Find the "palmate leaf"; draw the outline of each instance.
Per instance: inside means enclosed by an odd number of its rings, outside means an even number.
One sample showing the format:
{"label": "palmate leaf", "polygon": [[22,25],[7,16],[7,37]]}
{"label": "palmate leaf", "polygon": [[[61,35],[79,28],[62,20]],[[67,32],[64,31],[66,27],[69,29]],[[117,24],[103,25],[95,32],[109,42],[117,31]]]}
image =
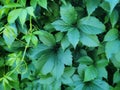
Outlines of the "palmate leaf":
{"label": "palmate leaf", "polygon": [[100,20],[95,17],[91,16],[87,17],[85,17],[81,19],[78,21],[78,25],[79,29],[83,31],[84,33],[91,34],[99,34],[105,31],[105,25],[100,21],[98,21]]}

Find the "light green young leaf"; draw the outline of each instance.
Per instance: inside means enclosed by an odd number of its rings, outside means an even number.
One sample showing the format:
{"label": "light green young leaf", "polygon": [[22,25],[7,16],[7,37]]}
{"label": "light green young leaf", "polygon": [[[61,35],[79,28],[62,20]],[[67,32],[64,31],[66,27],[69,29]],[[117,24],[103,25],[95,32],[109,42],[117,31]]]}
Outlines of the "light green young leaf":
{"label": "light green young leaf", "polygon": [[113,83],[117,83],[120,82],[120,73],[118,69],[114,74],[113,79]]}
{"label": "light green young leaf", "polygon": [[80,57],[77,62],[81,63],[80,64],[90,65],[94,62],[93,61],[89,56],[82,56],[84,57]]}
{"label": "light green young leaf", "polygon": [[50,84],[54,81],[54,77],[53,77],[49,75],[45,75],[47,76],[42,76],[40,79],[40,84],[49,85]]}
{"label": "light green young leaf", "polygon": [[80,41],[81,41],[83,45],[85,45],[89,47],[95,47],[99,46],[99,41],[97,36],[95,35],[91,35],[83,33],[81,35]]}
{"label": "light green young leaf", "polygon": [[93,66],[88,66],[85,70],[84,82],[93,80],[97,77],[98,73],[96,68],[92,65]]}
{"label": "light green young leaf", "polygon": [[79,33],[78,29],[74,28],[73,28],[69,29],[69,30],[67,34],[69,42],[73,45],[73,46],[75,49],[77,44],[78,44],[80,36],[80,31]]}
{"label": "light green young leaf", "polygon": [[16,10],[12,10],[8,15],[8,19],[7,17],[8,23],[10,23],[10,24],[15,22],[15,21],[18,17],[23,9],[14,9]]}
{"label": "light green young leaf", "polygon": [[28,14],[31,16],[35,17],[34,12],[34,8],[31,6],[26,8]]}
{"label": "light green young leaf", "polygon": [[114,28],[112,29],[110,29],[107,33],[104,38],[104,41],[112,41],[116,39],[117,39],[119,34],[118,35],[118,30]]}
{"label": "light green young leaf", "polygon": [[116,40],[108,42],[107,43],[105,47],[105,52],[108,59],[112,58],[113,55],[119,52],[120,48],[120,41],[119,40]]}
{"label": "light green young leaf", "polygon": [[50,46],[54,46],[56,43],[55,39],[53,35],[45,31],[43,31],[41,30],[39,34],[39,38],[45,45]]}
{"label": "light green young leaf", "polygon": [[20,22],[23,28],[23,26],[26,20],[27,14],[27,13],[26,9],[23,9],[20,14],[19,16]]}
{"label": "light green young leaf", "polygon": [[110,14],[111,14],[113,10],[119,1],[120,0],[104,0],[109,3],[110,9]]}
{"label": "light green young leaf", "polygon": [[119,18],[119,15],[117,10],[113,10],[112,14],[110,16],[110,21],[112,25],[112,28],[114,28]]}
{"label": "light green young leaf", "polygon": [[31,38],[32,43],[36,46],[38,43],[38,38],[34,35],[32,35]]}
{"label": "light green young leaf", "polygon": [[17,7],[21,7],[23,6],[17,3],[10,3],[6,5],[2,8],[12,8]]}
{"label": "light green young leaf", "polygon": [[38,0],[38,4],[42,7],[46,9],[47,9],[47,0]]}
{"label": "light green young leaf", "polygon": [[98,21],[100,20],[95,17],[91,16],[87,17],[85,17],[79,20],[78,23],[78,28],[84,32],[88,34],[99,34],[105,31],[105,25],[100,21]]}
{"label": "light green young leaf", "polygon": [[59,49],[58,54],[58,58],[63,64],[68,65],[72,65],[72,55],[70,50],[68,48],[65,52],[63,49]]}
{"label": "light green young leaf", "polygon": [[67,31],[71,28],[70,25],[62,20],[58,20],[52,23],[52,24],[57,31],[59,31],[63,32]]}
{"label": "light green young leaf", "polygon": [[69,3],[65,5],[63,5],[60,7],[60,11],[61,19],[65,21],[66,23],[73,24],[76,22],[77,18],[77,13],[74,7]]}
{"label": "light green young leaf", "polygon": [[100,4],[100,0],[86,0],[86,4],[88,15],[91,15],[99,5]]}
{"label": "light green young leaf", "polygon": [[6,44],[10,47],[14,41],[17,36],[17,31],[14,27],[10,26],[6,26],[3,32],[3,37],[5,41]]}

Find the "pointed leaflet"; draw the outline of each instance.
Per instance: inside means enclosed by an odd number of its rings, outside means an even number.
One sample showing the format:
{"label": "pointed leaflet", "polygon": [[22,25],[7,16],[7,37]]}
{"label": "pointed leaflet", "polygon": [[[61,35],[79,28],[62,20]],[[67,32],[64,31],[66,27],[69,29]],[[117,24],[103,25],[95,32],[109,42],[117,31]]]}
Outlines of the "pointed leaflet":
{"label": "pointed leaflet", "polygon": [[119,1],[120,0],[104,0],[109,3],[110,9],[110,14],[111,14],[113,10]]}
{"label": "pointed leaflet", "polygon": [[3,32],[3,37],[5,41],[5,43],[9,46],[11,46],[17,36],[17,31],[15,27],[9,26],[5,26],[5,28]]}
{"label": "pointed leaflet", "polygon": [[12,10],[8,15],[8,18],[7,19],[9,23],[14,23],[16,19],[17,19],[20,14],[22,10],[23,9],[14,9],[16,10]]}
{"label": "pointed leaflet", "polygon": [[63,39],[61,41],[61,45],[63,50],[64,50],[70,45],[70,41],[69,43],[67,36],[63,37]]}
{"label": "pointed leaflet", "polygon": [[86,0],[86,4],[88,15],[91,15],[99,5],[100,4],[100,0]]}
{"label": "pointed leaflet", "polygon": [[55,39],[53,35],[45,31],[42,31],[42,29],[39,33],[39,37],[40,39],[45,45],[50,46],[54,46],[56,43]]}
{"label": "pointed leaflet", "polygon": [[112,41],[116,39],[117,39],[119,34],[118,35],[118,30],[114,28],[112,29],[110,29],[107,33],[104,38],[104,41]]}
{"label": "pointed leaflet", "polygon": [[81,35],[80,41],[81,41],[83,45],[85,45],[89,47],[94,47],[99,46],[99,41],[97,36],[95,35],[91,35],[83,33]]}
{"label": "pointed leaflet", "polygon": [[88,66],[85,70],[84,82],[93,80],[97,77],[98,73],[96,67],[95,68],[92,64],[92,66]]}
{"label": "pointed leaflet", "polygon": [[57,31],[59,31],[63,32],[67,31],[71,28],[69,24],[68,24],[62,20],[58,20],[52,23],[52,24]]}
{"label": "pointed leaflet", "polygon": [[79,33],[78,29],[74,28],[73,28],[69,29],[69,30],[67,34],[69,42],[73,45],[74,49],[75,48],[79,41],[80,35],[80,31]]}
{"label": "pointed leaflet", "polygon": [[119,40],[115,40],[113,41],[107,42],[106,46],[105,47],[105,52],[108,59],[110,59],[113,55],[114,54],[118,53],[120,49],[120,41]]}
{"label": "pointed leaflet", "polygon": [[42,7],[46,9],[47,9],[47,0],[38,0],[38,4]]}
{"label": "pointed leaflet", "polygon": [[58,60],[60,60],[63,64],[68,65],[72,65],[72,55],[70,50],[68,48],[65,52],[64,50],[60,48],[58,52]]}
{"label": "pointed leaflet", "polygon": [[20,22],[23,28],[23,26],[26,20],[27,14],[27,13],[26,9],[23,9],[20,14],[19,16]]}
{"label": "pointed leaflet", "polygon": [[110,16],[110,21],[112,25],[112,28],[114,28],[119,18],[119,15],[117,10],[114,10]]}
{"label": "pointed leaflet", "polygon": [[76,12],[74,7],[69,3],[65,5],[63,5],[60,7],[60,11],[61,19],[65,21],[67,23],[72,24],[76,22],[77,18],[77,12]]}
{"label": "pointed leaflet", "polygon": [[95,17],[91,16],[87,17],[85,17],[79,20],[78,23],[78,28],[84,32],[88,34],[99,34],[105,31],[105,25],[100,21],[98,21],[100,20]]}
{"label": "pointed leaflet", "polygon": [[26,8],[28,14],[31,16],[35,17],[34,12],[34,8],[31,6]]}

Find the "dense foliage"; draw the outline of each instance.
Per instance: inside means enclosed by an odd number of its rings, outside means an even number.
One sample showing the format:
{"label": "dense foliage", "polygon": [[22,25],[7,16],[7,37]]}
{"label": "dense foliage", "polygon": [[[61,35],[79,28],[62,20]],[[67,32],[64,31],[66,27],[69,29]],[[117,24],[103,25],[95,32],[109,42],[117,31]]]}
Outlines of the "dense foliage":
{"label": "dense foliage", "polygon": [[119,33],[120,26],[120,22],[119,18],[120,12],[120,0],[0,0],[0,90],[120,90],[120,43],[120,31]]}

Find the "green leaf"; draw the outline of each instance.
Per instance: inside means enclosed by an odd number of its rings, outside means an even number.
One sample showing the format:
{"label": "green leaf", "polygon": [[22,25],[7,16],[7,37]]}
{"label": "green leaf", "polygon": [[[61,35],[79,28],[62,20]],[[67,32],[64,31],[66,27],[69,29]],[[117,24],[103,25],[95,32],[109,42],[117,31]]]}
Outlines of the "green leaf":
{"label": "green leaf", "polygon": [[80,41],[81,41],[83,45],[85,45],[89,47],[95,47],[99,46],[99,41],[97,36],[95,35],[91,35],[83,33],[81,35]]}
{"label": "green leaf", "polygon": [[96,78],[98,74],[97,69],[93,66],[88,66],[85,70],[84,82],[90,81],[95,79]]}
{"label": "green leaf", "polygon": [[41,70],[41,73],[45,75],[51,72],[54,66],[54,59],[55,59],[53,55],[51,54],[47,57],[49,58],[45,58],[47,59]]}
{"label": "green leaf", "polygon": [[49,75],[45,75],[47,76],[42,76],[40,79],[40,84],[47,84],[47,85],[51,84],[54,80],[54,78]]}
{"label": "green leaf", "polygon": [[36,46],[38,44],[38,40],[37,36],[33,35],[32,34],[31,39],[32,43]]}
{"label": "green leaf", "polygon": [[47,0],[38,0],[38,4],[42,7],[46,9],[47,9]]}
{"label": "green leaf", "polygon": [[31,6],[26,8],[28,14],[31,16],[35,17],[34,12],[34,8]]}
{"label": "green leaf", "polygon": [[3,7],[6,8],[12,8],[17,7],[21,7],[23,6],[17,3],[8,3],[8,4]]}
{"label": "green leaf", "polygon": [[[55,60],[55,63],[54,68],[51,73],[52,73],[53,76],[57,79],[59,79],[62,75],[64,73],[64,69],[65,67],[63,63],[59,60]],[[59,70],[59,71],[58,72],[58,70]]]}
{"label": "green leaf", "polygon": [[22,10],[23,9],[14,9],[16,10],[12,10],[8,15],[8,19],[7,17],[8,23],[14,23],[16,19],[17,19],[20,14]]}
{"label": "green leaf", "polygon": [[45,31],[42,31],[42,29],[39,33],[39,38],[45,45],[50,46],[54,46],[56,43],[55,39],[53,35]]}
{"label": "green leaf", "polygon": [[119,34],[118,35],[118,30],[114,28],[112,29],[110,29],[107,33],[104,38],[104,41],[112,41],[116,39],[117,39]]}
{"label": "green leaf", "polygon": [[57,42],[61,41],[64,35],[62,32],[59,32],[55,34],[56,42]]}
{"label": "green leaf", "polygon": [[114,74],[113,79],[113,83],[117,83],[120,82],[120,73],[118,69]]}
{"label": "green leaf", "polygon": [[17,32],[16,28],[15,28],[11,26],[6,26],[3,32],[3,37],[5,41],[6,44],[10,47],[14,41],[17,36]]}
{"label": "green leaf", "polygon": [[19,16],[20,22],[23,28],[23,26],[26,20],[27,15],[27,11],[24,9],[23,9],[20,14]]}
{"label": "green leaf", "polygon": [[91,34],[99,34],[105,31],[105,25],[100,21],[98,21],[100,20],[95,17],[91,16],[88,17],[85,17],[79,20],[78,23],[78,28],[84,32],[84,33]]}
{"label": "green leaf", "polygon": [[88,15],[91,15],[99,5],[100,4],[100,0],[86,0],[86,4]]}
{"label": "green leaf", "polygon": [[99,79],[94,80],[92,83],[88,84],[90,85],[85,85],[82,90],[110,90],[110,88],[108,84],[104,81]]}
{"label": "green leaf", "polygon": [[68,49],[64,51],[62,51],[64,50],[60,48],[58,52],[58,60],[60,60],[63,64],[68,65],[72,65],[72,55],[70,50]]}
{"label": "green leaf", "polygon": [[110,21],[112,25],[112,28],[114,28],[119,18],[119,15],[117,10],[113,10],[112,14],[110,16]]}
{"label": "green leaf", "polygon": [[77,62],[81,63],[80,64],[90,65],[94,62],[93,61],[89,56],[82,56],[84,57],[80,57]]}
{"label": "green leaf", "polygon": [[120,48],[120,41],[119,40],[115,40],[113,41],[107,42],[105,48],[105,52],[108,59],[109,59],[115,54],[119,52]]}
{"label": "green leaf", "polygon": [[58,20],[52,23],[52,24],[57,31],[59,31],[63,32],[67,31],[71,28],[69,24],[68,24],[62,20]]}
{"label": "green leaf", "polygon": [[[77,18],[77,13],[74,7],[69,3],[65,5],[63,5],[60,7],[60,11],[61,19],[65,21],[66,23],[73,24],[76,22]],[[71,17],[72,17],[72,18],[71,19]]]}
{"label": "green leaf", "polygon": [[98,74],[98,78],[103,78],[103,77],[107,79],[108,78],[108,74],[107,70],[103,67],[96,67]]}
{"label": "green leaf", "polygon": [[80,36],[80,31],[79,33],[78,29],[74,28],[73,28],[69,29],[69,30],[67,34],[69,42],[73,45],[73,46],[75,49],[77,44],[78,44]]}
{"label": "green leaf", "polygon": [[113,10],[119,1],[120,0],[104,0],[109,3],[110,9],[110,14],[111,14]]}
{"label": "green leaf", "polygon": [[75,68],[73,67],[66,67],[64,71],[63,77],[64,76],[65,77],[69,77],[73,75],[75,71]]}
{"label": "green leaf", "polygon": [[65,50],[68,46],[69,48],[70,42],[68,40],[67,36],[63,37],[63,38],[61,42],[62,49]]}
{"label": "green leaf", "polygon": [[95,63],[97,67],[100,67],[98,68],[102,67],[106,67],[108,64],[109,63],[108,60],[104,59],[100,59],[102,60],[99,60]]}
{"label": "green leaf", "polygon": [[44,52],[50,49],[49,47],[42,44],[38,44],[36,47],[30,48],[30,50],[28,52],[28,57],[32,60],[34,61],[35,60],[39,58],[40,58],[40,57],[43,53]]}

